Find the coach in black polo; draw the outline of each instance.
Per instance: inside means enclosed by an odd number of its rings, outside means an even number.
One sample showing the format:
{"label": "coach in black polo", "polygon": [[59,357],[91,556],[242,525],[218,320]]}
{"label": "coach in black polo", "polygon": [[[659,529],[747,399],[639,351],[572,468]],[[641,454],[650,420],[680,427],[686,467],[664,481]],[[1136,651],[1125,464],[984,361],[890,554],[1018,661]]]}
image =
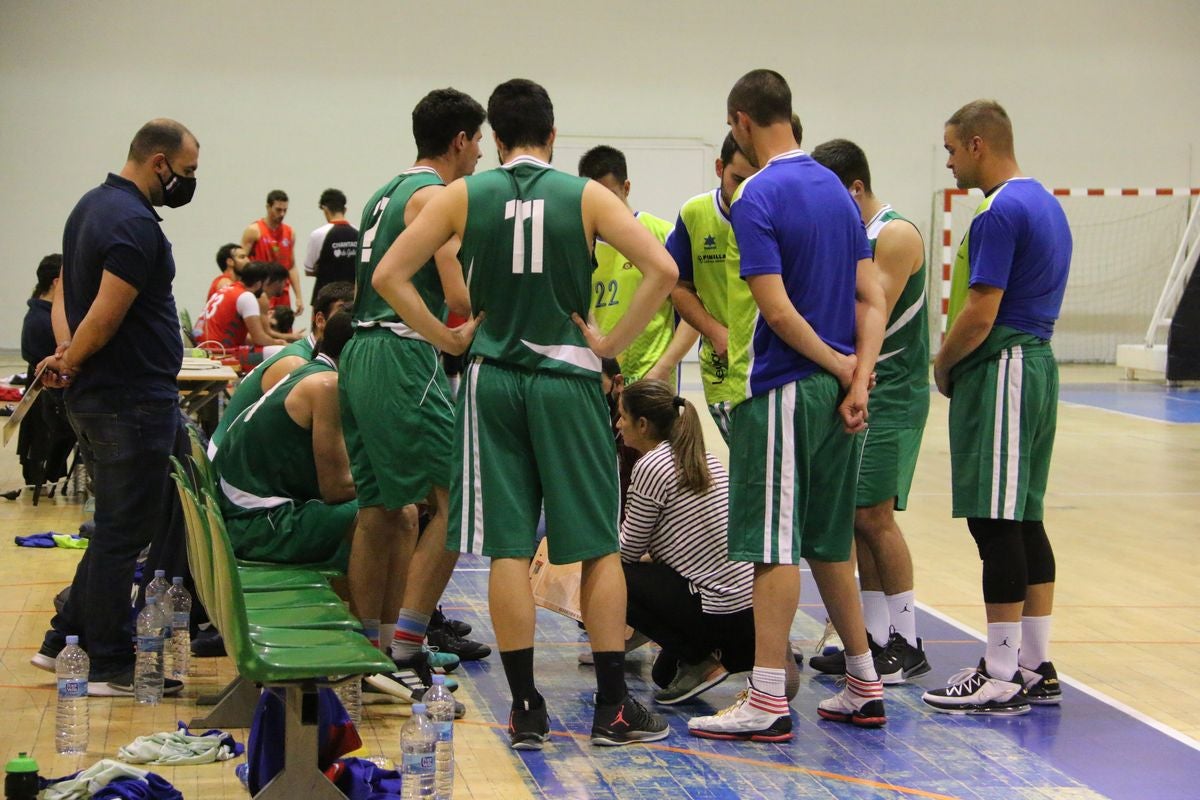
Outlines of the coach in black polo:
{"label": "coach in black polo", "polygon": [[[179,427],[177,376],[182,361],[182,344],[172,289],[175,267],[170,244],[162,230],[154,206],[178,207],[187,203],[195,192],[199,147],[196,138],[179,122],[159,118],[144,125],[133,138],[125,167],[82,197],[67,220],[63,240],[64,268],[53,308],[58,351],[43,362],[51,373],[48,384],[64,386],[68,414],[93,473],[96,530],[75,575],[67,605],[53,620],[33,665],[50,669],[68,634],[77,634],[90,657],[89,695],[112,696],[132,695],[134,658],[129,596],[137,554],[169,520],[169,460]],[[167,681],[167,693],[181,689],[178,681]]]}

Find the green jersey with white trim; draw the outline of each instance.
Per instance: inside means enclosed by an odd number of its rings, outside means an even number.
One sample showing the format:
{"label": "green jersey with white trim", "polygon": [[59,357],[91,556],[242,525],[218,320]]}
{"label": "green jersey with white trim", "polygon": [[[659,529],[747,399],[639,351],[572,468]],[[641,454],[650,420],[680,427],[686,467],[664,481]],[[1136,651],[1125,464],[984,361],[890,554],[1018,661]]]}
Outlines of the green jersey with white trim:
{"label": "green jersey with white trim", "polygon": [[[889,317],[876,368],[876,385],[870,395],[869,424],[876,427],[904,428],[923,427],[927,419],[930,402],[928,313],[926,299],[926,265],[923,260],[920,269],[909,277]],[[867,237],[873,252],[879,235],[884,227],[894,221],[913,224],[885,204],[866,226]]]}
{"label": "green jersey with white trim", "polygon": [[[626,312],[629,303],[642,281],[643,275],[630,261],[609,244],[597,238],[595,245],[595,266],[592,272],[593,315],[600,330],[605,334],[609,333]],[[675,325],[674,308],[668,298],[656,312],[646,327],[618,357],[625,380],[631,382],[639,379],[656,364],[668,347],[673,336]],[[637,212],[636,219],[663,244],[673,227],[667,221],[644,212]]]}
{"label": "green jersey with white trim", "polygon": [[220,478],[220,503],[223,514],[237,516],[272,508],[291,502],[298,504],[321,499],[312,442],[312,432],[299,426],[286,411],[285,400],[301,380],[311,375],[336,369],[327,355],[319,356],[292,372],[254,403],[239,414],[229,427],[215,457],[214,466]]}
{"label": "green jersey with white trim", "polygon": [[[359,262],[356,271],[356,294],[354,306],[354,327],[385,327],[406,338],[423,338],[404,323],[396,312],[373,288],[371,280],[376,267],[393,242],[405,229],[404,215],[407,203],[415,192],[430,185],[444,185],[438,173],[432,168],[421,166],[408,169],[396,176],[369,199],[364,209],[358,246]],[[413,277],[413,282],[423,300],[434,315],[444,318],[444,294],[434,261],[430,259]]]}
{"label": "green jersey with white trim", "polygon": [[521,156],[500,167],[464,179],[468,194],[467,222],[459,255],[475,312],[487,314],[470,345],[470,355],[528,369],[599,378],[600,362],[571,318],[574,312],[587,319],[590,301],[592,258],[583,222],[582,195],[588,180],[564,173],[531,156]]}
{"label": "green jersey with white trim", "polygon": [[314,335],[310,333],[304,338],[287,345],[274,355],[258,365],[238,383],[223,412],[216,428],[210,438],[211,448],[219,446],[230,425],[242,411],[263,396],[262,381],[266,371],[278,361],[285,357],[298,356],[307,360],[312,359],[316,343]]}
{"label": "green jersey with white trim", "polygon": [[[727,359],[718,359],[710,340],[702,337],[700,351],[700,369],[706,404],[728,403],[733,406],[745,399],[750,360],[748,346],[752,336],[757,309],[747,283],[741,278],[737,259],[728,259],[729,244],[733,237],[727,211],[721,207],[719,188],[690,198],[681,208],[678,222],[667,248],[679,265],[681,277],[693,283],[699,298],[708,313],[729,331]],[[736,339],[739,348],[732,345]],[[678,263],[685,258],[688,263]]]}

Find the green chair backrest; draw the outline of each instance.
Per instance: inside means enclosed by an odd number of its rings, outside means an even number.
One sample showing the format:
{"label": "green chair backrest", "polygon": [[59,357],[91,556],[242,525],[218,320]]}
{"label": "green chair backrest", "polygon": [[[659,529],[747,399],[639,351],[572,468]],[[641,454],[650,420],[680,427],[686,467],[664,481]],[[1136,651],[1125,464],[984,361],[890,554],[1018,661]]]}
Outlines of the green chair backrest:
{"label": "green chair backrest", "polygon": [[206,496],[204,505],[212,545],[211,549],[218,621],[218,627],[222,634],[231,658],[241,668],[251,656],[251,643],[242,586],[233,550],[214,497]]}
{"label": "green chair backrest", "polygon": [[199,598],[207,610],[213,599],[212,583],[211,548],[206,524],[200,511],[196,496],[190,486],[190,481],[186,472],[182,465],[172,457],[174,468],[172,478],[176,483],[185,522],[188,563]]}
{"label": "green chair backrest", "polygon": [[188,433],[191,444],[191,456],[197,472],[199,485],[196,489],[205,491],[215,498],[218,493],[216,472],[207,454],[207,451],[196,430],[189,426]]}

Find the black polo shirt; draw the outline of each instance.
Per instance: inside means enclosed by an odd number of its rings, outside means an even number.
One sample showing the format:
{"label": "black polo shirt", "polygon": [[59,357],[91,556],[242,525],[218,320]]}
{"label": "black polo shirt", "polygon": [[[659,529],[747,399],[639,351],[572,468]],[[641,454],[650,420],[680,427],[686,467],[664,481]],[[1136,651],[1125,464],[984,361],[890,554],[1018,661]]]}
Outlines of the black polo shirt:
{"label": "black polo shirt", "polygon": [[63,234],[63,290],[67,319],[73,334],[97,296],[103,272],[108,271],[138,289],[138,294],[113,338],[87,360],[67,391],[67,398],[87,392],[113,392],[144,399],[172,399],[178,396],[176,378],[182,362],[182,342],[172,287],[175,269],[171,246],[161,229],[158,215],[145,197],[132,182],[110,172],[105,183],[83,195],[70,215]]}

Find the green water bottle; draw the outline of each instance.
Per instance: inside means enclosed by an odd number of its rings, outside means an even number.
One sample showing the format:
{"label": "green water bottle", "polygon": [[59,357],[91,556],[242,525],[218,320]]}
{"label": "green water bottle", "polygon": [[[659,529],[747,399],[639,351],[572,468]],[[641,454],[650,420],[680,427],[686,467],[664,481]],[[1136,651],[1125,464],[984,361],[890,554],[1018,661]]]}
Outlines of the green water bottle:
{"label": "green water bottle", "polygon": [[7,763],[5,779],[5,800],[36,800],[39,788],[38,765],[34,759],[21,752],[18,757]]}

